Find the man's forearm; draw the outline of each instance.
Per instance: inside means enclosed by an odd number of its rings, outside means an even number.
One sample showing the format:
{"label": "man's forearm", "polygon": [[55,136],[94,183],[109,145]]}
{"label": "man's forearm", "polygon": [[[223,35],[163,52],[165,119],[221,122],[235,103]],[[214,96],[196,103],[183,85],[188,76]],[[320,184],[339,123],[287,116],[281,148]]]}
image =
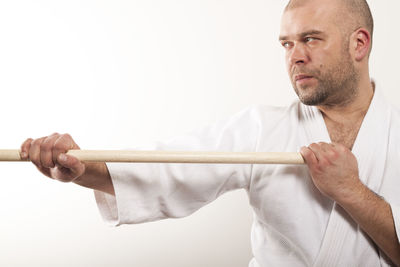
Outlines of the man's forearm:
{"label": "man's forearm", "polygon": [[110,194],[115,195],[115,193],[111,178],[107,167],[105,163],[101,163],[87,162],[85,165],[85,170],[84,174],[73,181],[75,183],[79,185],[97,190]]}
{"label": "man's forearm", "polygon": [[351,196],[337,201],[350,215],[388,257],[398,266],[400,266],[400,247],[395,228],[394,221],[390,205],[383,199],[370,190],[360,182],[360,183],[352,192]]}

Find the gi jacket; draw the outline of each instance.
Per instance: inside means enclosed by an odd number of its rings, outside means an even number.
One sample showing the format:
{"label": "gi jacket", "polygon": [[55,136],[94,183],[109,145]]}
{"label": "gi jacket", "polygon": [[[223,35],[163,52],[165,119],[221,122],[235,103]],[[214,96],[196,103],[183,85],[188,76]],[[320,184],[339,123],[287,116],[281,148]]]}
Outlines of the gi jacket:
{"label": "gi jacket", "polygon": [[[320,193],[313,183],[305,165],[256,165],[180,164],[145,164],[109,163],[108,167],[116,193],[116,197],[95,191],[95,196],[103,218],[114,225],[136,223],[187,216],[227,191],[243,188],[247,191],[250,203],[254,211],[254,221],[251,234],[252,251],[254,256],[249,265],[253,267],[266,266],[388,266],[390,263],[369,238],[343,209],[333,201]],[[164,143],[156,143],[153,147],[145,149],[166,150],[260,152],[294,152],[314,142],[331,142],[321,113],[316,107],[306,106],[297,101],[288,107],[254,106],[243,111],[228,120],[217,123],[213,126],[184,135]],[[380,91],[376,89],[368,111],[365,117],[352,150],[358,160],[360,180],[373,191],[385,198],[391,206],[397,232],[400,232],[400,112],[389,105],[384,99]]]}

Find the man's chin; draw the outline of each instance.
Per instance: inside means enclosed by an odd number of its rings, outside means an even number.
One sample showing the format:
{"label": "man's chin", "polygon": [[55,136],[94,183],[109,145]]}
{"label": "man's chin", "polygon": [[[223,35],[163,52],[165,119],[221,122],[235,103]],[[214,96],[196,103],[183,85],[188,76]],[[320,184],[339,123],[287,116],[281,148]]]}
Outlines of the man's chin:
{"label": "man's chin", "polygon": [[320,104],[320,103],[314,100],[310,99],[305,99],[299,98],[299,99],[304,105],[311,106],[316,106]]}
{"label": "man's chin", "polygon": [[308,86],[297,86],[294,88],[297,95],[299,99],[303,104],[312,106],[320,104],[320,96],[318,96],[318,94],[317,89],[313,86],[312,86],[306,85]]}
{"label": "man's chin", "polygon": [[315,93],[313,94],[298,94],[299,99],[304,105],[313,106],[322,105],[324,102],[325,104],[326,96]]}

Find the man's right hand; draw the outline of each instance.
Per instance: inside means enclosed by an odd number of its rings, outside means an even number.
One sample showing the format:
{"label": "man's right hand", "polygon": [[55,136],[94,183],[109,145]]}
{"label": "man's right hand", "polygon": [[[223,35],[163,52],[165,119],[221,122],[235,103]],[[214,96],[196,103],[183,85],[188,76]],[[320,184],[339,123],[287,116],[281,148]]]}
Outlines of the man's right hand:
{"label": "man's right hand", "polygon": [[37,167],[40,172],[49,177],[64,182],[70,182],[83,175],[85,171],[85,164],[81,162],[75,157],[64,154],[71,149],[79,149],[79,146],[77,145],[69,134],[62,134],[54,133],[52,135],[35,139],[28,138],[21,146],[21,158],[31,160],[33,164]]}
{"label": "man's right hand", "polygon": [[78,146],[69,134],[62,134],[54,133],[52,135],[35,139],[28,138],[21,146],[21,159],[32,161],[39,171],[50,178],[64,182],[74,182],[80,185],[105,192],[110,194],[114,194],[114,190],[111,179],[106,166],[105,163],[89,162],[81,162],[75,157],[66,154],[67,151],[73,149],[80,149]]}

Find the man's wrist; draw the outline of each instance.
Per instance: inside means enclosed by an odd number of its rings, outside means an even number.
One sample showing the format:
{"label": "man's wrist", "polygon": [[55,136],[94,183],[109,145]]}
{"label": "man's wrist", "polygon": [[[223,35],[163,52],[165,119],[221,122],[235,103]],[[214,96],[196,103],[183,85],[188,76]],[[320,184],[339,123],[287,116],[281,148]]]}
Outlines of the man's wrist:
{"label": "man's wrist", "polygon": [[356,205],[363,204],[361,203],[366,201],[365,200],[369,198],[372,193],[358,178],[355,182],[347,185],[339,191],[340,193],[336,196],[334,198],[335,201],[344,208],[348,207],[352,207]]}
{"label": "man's wrist", "polygon": [[110,194],[115,195],[114,189],[108,169],[105,163],[93,162],[85,162],[85,171],[83,175],[74,180],[74,183],[86,187],[101,191]]}

